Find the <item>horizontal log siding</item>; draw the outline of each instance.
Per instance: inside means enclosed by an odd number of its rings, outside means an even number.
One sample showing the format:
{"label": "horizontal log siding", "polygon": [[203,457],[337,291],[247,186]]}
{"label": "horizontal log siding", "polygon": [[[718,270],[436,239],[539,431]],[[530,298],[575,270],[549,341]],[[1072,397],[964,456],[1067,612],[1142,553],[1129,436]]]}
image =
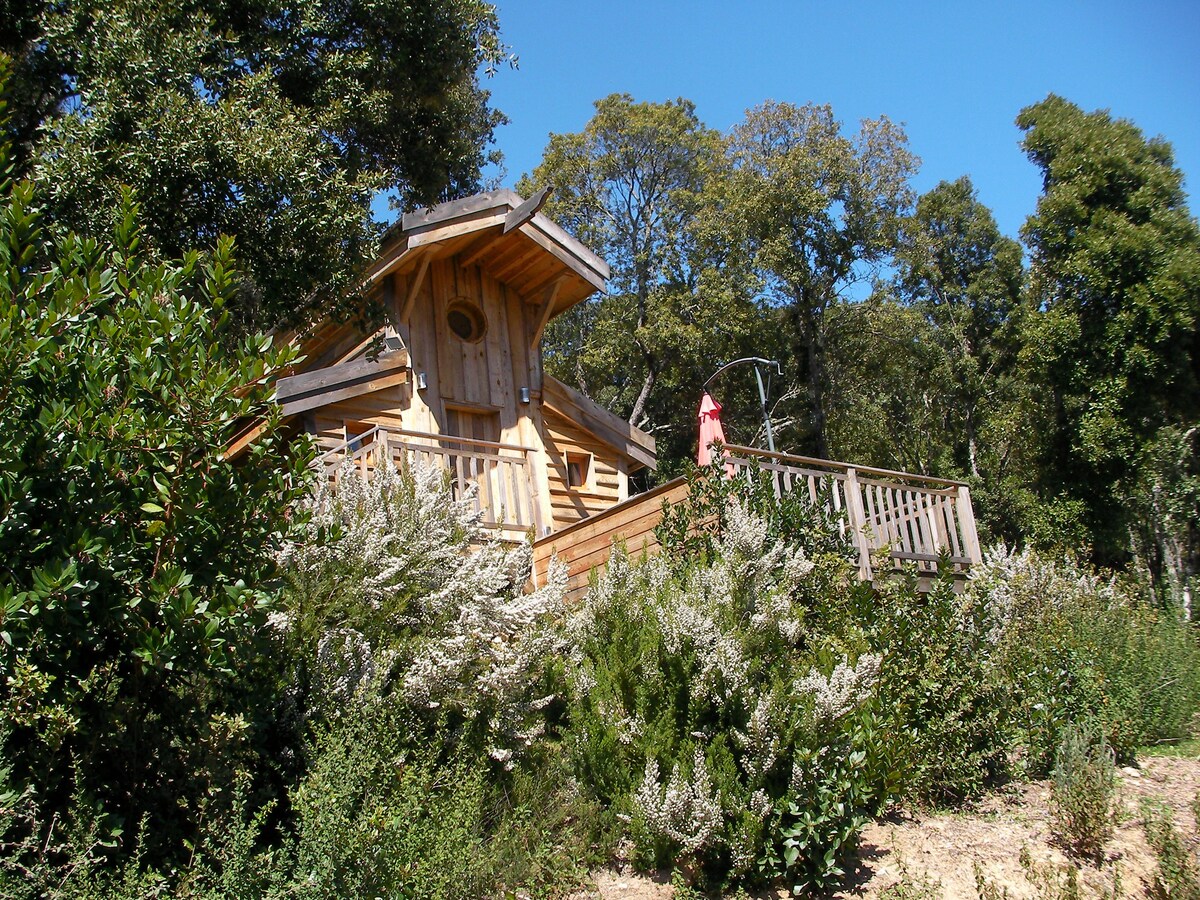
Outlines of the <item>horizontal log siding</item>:
{"label": "horizontal log siding", "polygon": [[[608,509],[620,501],[622,494],[622,482],[627,476],[619,470],[616,455],[613,449],[562,417],[547,409],[544,416],[547,456],[547,470],[553,520],[553,530],[557,532]],[[591,454],[593,458],[591,478],[586,488],[573,488],[568,485],[567,453]]]}

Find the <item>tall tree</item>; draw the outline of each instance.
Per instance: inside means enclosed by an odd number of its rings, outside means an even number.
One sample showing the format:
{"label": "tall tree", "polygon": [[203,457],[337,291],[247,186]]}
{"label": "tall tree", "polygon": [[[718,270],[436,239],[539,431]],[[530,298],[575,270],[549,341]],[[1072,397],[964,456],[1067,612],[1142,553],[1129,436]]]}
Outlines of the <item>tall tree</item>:
{"label": "tall tree", "polygon": [[960,474],[955,465],[956,436],[946,396],[950,362],[933,324],[919,307],[898,302],[889,285],[880,285],[866,301],[833,303],[825,313],[828,386],[824,396],[828,418],[827,434],[832,457],[916,473],[946,476]]}
{"label": "tall tree", "polygon": [[885,118],[863,121],[856,136],[845,136],[830,107],[769,102],[748,111],[745,120],[733,129],[730,148],[732,168],[724,187],[721,212],[736,243],[746,249],[771,302],[788,308],[794,329],[793,353],[807,387],[808,427],[804,442],[820,456],[828,456],[826,396],[827,391],[825,314],[832,304],[894,249],[900,218],[913,199],[908,182],[919,161],[908,149],[904,131]]}
{"label": "tall tree", "polygon": [[919,198],[914,212],[902,224],[897,255],[897,287],[902,297],[925,315],[934,328],[933,336],[945,361],[940,386],[947,415],[946,427],[956,448],[953,464],[957,474],[981,477],[980,438],[1001,395],[1016,352],[1011,319],[1019,301],[1024,276],[1020,244],[1002,235],[989,209],[980,202],[968,176],[952,182],[943,182]]}
{"label": "tall tree", "polygon": [[663,456],[669,458],[691,452],[696,402],[705,371],[737,344],[749,311],[747,296],[717,270],[723,252],[719,232],[705,227],[700,219],[710,181],[724,162],[720,135],[700,122],[690,101],[636,102],[629,95],[615,94],[597,102],[595,115],[580,133],[552,135],[541,164],[519,186],[524,193],[545,185],[554,187],[547,209],[568,230],[604,257],[612,267],[608,293],[560,318],[547,333],[547,366],[551,372],[574,383],[611,408],[622,410],[630,422],[667,438]]}
{"label": "tall tree", "polygon": [[1043,173],[1043,194],[1022,232],[1032,255],[1030,303],[1039,312],[1028,317],[1023,353],[1046,392],[1044,415],[1049,439],[1045,445],[1040,490],[1048,498],[1060,493],[1081,504],[1101,562],[1120,562],[1129,547],[1127,496],[1138,458],[1164,426],[1193,426],[1200,415],[1197,329],[1200,318],[1200,228],[1187,207],[1181,176],[1165,139],[1147,139],[1136,126],[1102,111],[1089,113],[1053,94],[1021,112],[1016,122],[1025,133],[1022,148]]}
{"label": "tall tree", "polygon": [[146,247],[170,258],[223,234],[236,236],[248,275],[239,298],[240,314],[263,325],[300,317],[318,299],[327,301],[353,287],[356,267],[374,251],[376,232],[368,208],[375,192],[388,190],[405,206],[475,191],[497,116],[475,74],[502,57],[494,8],[481,0],[303,0],[285,3],[280,0],[82,0],[64,3],[7,0],[0,29],[0,49],[16,59],[9,91],[18,165],[32,172],[51,220],[84,233],[102,234],[124,186],[131,186],[142,210]]}

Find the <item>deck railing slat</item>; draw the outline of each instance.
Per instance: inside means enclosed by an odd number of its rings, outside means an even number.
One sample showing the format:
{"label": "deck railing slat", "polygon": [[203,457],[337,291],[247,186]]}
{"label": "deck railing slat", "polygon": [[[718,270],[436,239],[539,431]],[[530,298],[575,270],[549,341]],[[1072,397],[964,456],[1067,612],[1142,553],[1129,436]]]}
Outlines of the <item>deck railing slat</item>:
{"label": "deck railing slat", "polygon": [[369,478],[378,464],[386,459],[403,468],[414,466],[442,469],[449,473],[455,496],[461,498],[474,485],[472,508],[480,513],[482,524],[510,533],[519,533],[535,527],[529,449],[521,446],[399,429],[385,429],[377,426],[326,451],[315,463],[330,479],[337,480],[344,461],[354,464],[361,477]]}
{"label": "deck railing slat", "polygon": [[960,482],[870,467],[862,467],[727,444],[724,449],[726,459],[737,475],[750,478],[756,470],[768,473],[775,495],[802,491],[814,505],[822,505],[832,517],[843,537],[850,533],[860,552],[860,569],[864,577],[872,577],[870,555],[887,548],[893,562],[915,562],[922,573],[932,573],[943,556],[960,571],[981,560],[968,487]]}

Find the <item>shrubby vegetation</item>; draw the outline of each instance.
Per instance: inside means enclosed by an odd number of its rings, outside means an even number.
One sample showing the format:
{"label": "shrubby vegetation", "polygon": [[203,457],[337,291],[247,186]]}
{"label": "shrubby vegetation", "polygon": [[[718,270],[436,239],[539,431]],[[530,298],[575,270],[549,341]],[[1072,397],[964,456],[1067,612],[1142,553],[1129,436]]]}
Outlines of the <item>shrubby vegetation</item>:
{"label": "shrubby vegetation", "polygon": [[[915,575],[902,572],[877,590],[854,579],[853,554],[819,513],[801,501],[777,503],[765,487],[734,492],[717,474],[698,478],[687,507],[672,512],[661,531],[668,552],[638,563],[618,553],[568,623],[570,698],[565,748],[582,793],[609,809],[608,825],[633,843],[639,864],[679,866],[706,888],[781,878],[803,890],[834,884],[863,824],[891,804],[958,803],[1011,775],[1045,776],[1057,762],[1059,807],[1084,854],[1103,842],[1105,810],[1095,811],[1091,773],[1111,772],[1113,750],[1127,760],[1138,745],[1188,736],[1200,702],[1200,652],[1194,627],[1161,613],[1144,587],[1087,569],[1076,561],[995,548],[963,592],[948,577],[921,591]],[[1092,733],[1099,749],[1080,748],[1080,733]]]}
{"label": "shrubby vegetation", "polygon": [[[201,807],[218,792],[233,762],[255,752],[240,674],[258,664],[256,633],[271,600],[276,555],[292,526],[290,512],[305,492],[305,444],[278,441],[267,379],[293,358],[260,336],[223,348],[226,308],[236,280],[230,241],[175,262],[147,263],[140,257],[136,206],[125,204],[106,242],[55,233],[33,206],[29,181],[0,183],[0,471],[0,616],[0,708],[4,777],[24,799],[20,806],[65,812],[73,795],[80,805],[70,815],[101,845],[123,836],[158,854],[180,845]],[[235,465],[220,452],[236,422],[263,416],[266,433],[245,465]],[[144,815],[156,820],[151,831],[141,827]]]}
{"label": "shrubby vegetation", "polygon": [[[584,135],[558,139],[536,179],[578,173],[552,201],[585,238],[600,219],[596,198],[639,200],[624,168],[633,160],[664,173],[649,247],[634,246],[627,221],[597,231],[617,266],[614,294],[580,311],[590,343],[552,345],[547,366],[601,385],[641,424],[665,425],[666,468],[678,468],[689,440],[668,412],[714,357],[749,348],[783,358],[795,380],[780,406],[780,438],[796,447],[972,480],[991,531],[1023,549],[993,548],[965,586],[901,570],[880,585],[864,585],[837,525],[805,502],[696,473],[690,502],[668,513],[659,535],[668,553],[644,562],[617,552],[581,606],[564,606],[562,571],[528,591],[529,547],[493,544],[436,473],[380,470],[373,481],[311,486],[304,440],[280,440],[268,380],[293,358],[246,326],[277,321],[295,299],[344,293],[371,244],[366,192],[391,185],[411,201],[475,187],[481,148],[496,122],[472,69],[502,57],[492,8],[469,0],[420,14],[385,3],[301,4],[294,18],[263,5],[260,21],[191,20],[160,50],[134,4],[116,4],[94,45],[83,38],[92,7],[23,5],[2,39],[23,49],[15,75],[17,115],[1,122],[22,172],[2,171],[0,233],[0,895],[63,897],[475,896],[553,890],[617,848],[706,889],[781,880],[803,892],[835,884],[866,820],[897,804],[958,804],[1007,777],[1056,775],[1056,807],[1082,853],[1102,844],[1107,812],[1082,802],[1141,746],[1191,735],[1200,701],[1200,645],[1184,615],[1198,560],[1195,351],[1200,245],[1167,145],[1053,97],[1022,113],[1027,152],[1045,174],[1045,194],[1026,232],[1031,272],[962,179],[912,202],[904,133],[883,119],[847,140],[828,107],[760,106],[728,141],[702,126],[686,100],[659,107],[609,97]],[[1194,895],[1196,878],[1170,823],[1148,814],[1166,894]],[[152,142],[127,138],[149,126],[177,136],[186,172],[156,170]],[[890,260],[897,276],[857,306],[840,296],[869,264]],[[223,453],[236,429],[254,419],[267,427],[243,462]],[[373,27],[382,21],[430,54],[410,66]],[[220,229],[234,229],[248,258],[243,276]],[[266,157],[288,163],[279,181],[259,177]],[[410,100],[417,112],[393,145],[392,128]],[[330,37],[315,56],[302,50],[315,26]],[[746,210],[793,224],[785,234]]]}

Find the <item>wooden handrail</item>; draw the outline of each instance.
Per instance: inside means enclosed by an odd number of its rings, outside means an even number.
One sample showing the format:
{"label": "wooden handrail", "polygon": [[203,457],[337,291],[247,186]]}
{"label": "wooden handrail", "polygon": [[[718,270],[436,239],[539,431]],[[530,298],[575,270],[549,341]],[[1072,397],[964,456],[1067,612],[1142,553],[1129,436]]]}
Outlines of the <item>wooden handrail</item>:
{"label": "wooden handrail", "polygon": [[354,463],[363,478],[369,478],[377,466],[389,461],[402,467],[410,457],[447,470],[458,490],[473,484],[477,490],[473,501],[476,509],[483,514],[481,523],[486,527],[508,532],[524,533],[540,527],[540,512],[533,500],[531,450],[517,445],[427,433],[376,425],[361,434],[351,437],[322,454],[315,463],[336,479],[338,474],[328,469],[340,459]]}
{"label": "wooden handrail", "polygon": [[842,470],[854,469],[859,473],[865,473],[956,488],[966,486],[966,482],[873,467],[846,463],[810,457],[792,455],[739,445],[725,444],[724,449],[735,455],[757,456],[777,459],[782,461]]}
{"label": "wooden handrail", "polygon": [[725,445],[727,463],[739,470],[751,472],[756,469],[769,474],[776,497],[798,491],[808,494],[810,501],[824,505],[837,520],[841,533],[855,542],[861,578],[874,579],[871,555],[886,548],[894,562],[913,561],[929,572],[944,553],[955,567],[977,564],[981,559],[969,487],[962,482],[762,450],[736,445]]}
{"label": "wooden handrail", "polygon": [[388,435],[400,435],[426,439],[433,443],[451,443],[505,450],[522,453],[526,453],[533,449],[525,446],[482,440],[466,438],[452,435],[428,433],[396,428],[386,428]]}
{"label": "wooden handrail", "polygon": [[361,434],[348,438],[338,445],[323,452],[317,460],[318,463],[322,463],[329,457],[335,454],[345,454],[352,444],[356,444],[373,443],[375,434],[380,430],[380,426],[376,425]]}

